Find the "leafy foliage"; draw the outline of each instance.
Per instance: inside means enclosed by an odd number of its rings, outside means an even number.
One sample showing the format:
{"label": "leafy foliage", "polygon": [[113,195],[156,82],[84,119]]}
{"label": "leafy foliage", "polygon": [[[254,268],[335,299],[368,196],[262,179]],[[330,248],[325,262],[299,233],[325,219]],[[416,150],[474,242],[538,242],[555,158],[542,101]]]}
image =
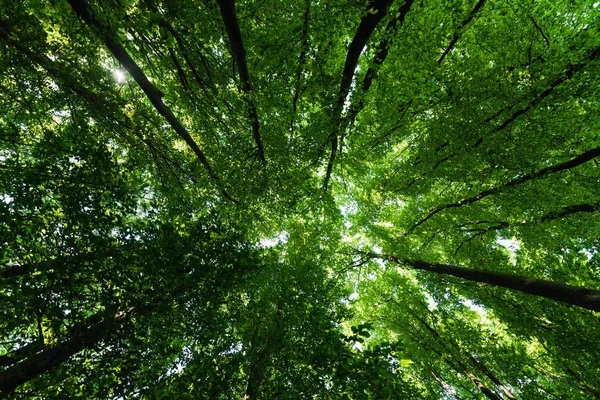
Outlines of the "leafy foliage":
{"label": "leafy foliage", "polygon": [[0,392],[11,398],[284,399],[600,398],[600,325],[599,191],[600,173],[600,3],[556,1],[449,1],[399,0],[345,1],[205,0],[0,0],[0,318]]}

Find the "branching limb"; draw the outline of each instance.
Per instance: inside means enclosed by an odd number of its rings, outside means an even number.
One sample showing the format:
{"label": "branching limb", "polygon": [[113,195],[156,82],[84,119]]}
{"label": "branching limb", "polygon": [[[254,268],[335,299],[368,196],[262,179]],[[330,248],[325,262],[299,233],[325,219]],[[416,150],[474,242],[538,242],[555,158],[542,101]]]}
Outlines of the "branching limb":
{"label": "branching limb", "polygon": [[340,88],[337,101],[334,112],[335,121],[333,130],[329,137],[329,141],[332,143],[330,156],[326,174],[323,186],[324,191],[327,191],[328,186],[337,152],[338,138],[341,122],[341,115],[345,101],[349,93],[351,85],[358,62],[358,60],[370,36],[377,25],[385,15],[391,0],[372,0],[367,7],[367,11],[361,21],[348,50],[342,76]]}
{"label": "branching limb", "polygon": [[438,207],[429,212],[424,218],[420,220],[411,227],[406,234],[410,234],[415,229],[437,214],[447,209],[460,207],[464,205],[472,204],[479,201],[488,196],[501,193],[507,189],[517,186],[529,181],[554,173],[559,172],[573,168],[600,156],[600,146],[582,154],[566,162],[541,169],[532,173],[524,175],[518,178],[505,183],[497,187],[483,191],[476,195],[454,203],[449,203]]}
{"label": "branching limb", "polygon": [[388,22],[384,30],[387,34],[385,38],[377,45],[377,51],[363,80],[362,87],[362,92],[357,101],[359,103],[350,106],[349,113],[347,117],[351,125],[353,124],[357,116],[364,107],[364,97],[370,88],[377,73],[377,71],[381,66],[387,57],[389,50],[391,34],[398,29],[399,25],[403,24],[404,20],[415,0],[407,0],[399,10],[398,14]]}
{"label": "branching limb", "polygon": [[444,59],[454,47],[460,38],[461,37],[461,33],[468,24],[472,21],[474,17],[484,5],[486,0],[479,0],[469,15],[460,25],[453,33],[453,37],[450,43],[436,63],[441,64]]}
{"label": "branching limb", "polygon": [[[549,86],[528,103],[517,111],[513,112],[510,116],[494,129],[494,133],[496,133],[503,130],[515,121],[520,116],[526,113],[549,96],[559,85],[572,78],[573,75],[585,67],[587,63],[596,59],[600,56],[600,48],[596,48],[586,55],[583,61],[587,61],[576,64],[568,64],[565,68],[565,73],[555,78]],[[504,109],[503,108],[500,112],[488,118],[483,122],[489,122],[498,116]],[[473,149],[477,147],[483,142],[483,136],[473,145]]]}

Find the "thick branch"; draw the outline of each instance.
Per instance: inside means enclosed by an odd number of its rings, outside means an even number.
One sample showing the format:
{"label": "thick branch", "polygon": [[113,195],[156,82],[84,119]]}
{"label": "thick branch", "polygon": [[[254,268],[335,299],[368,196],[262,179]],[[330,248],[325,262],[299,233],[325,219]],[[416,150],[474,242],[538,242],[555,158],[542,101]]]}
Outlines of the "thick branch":
{"label": "thick branch", "polygon": [[358,252],[369,257],[386,260],[400,265],[444,275],[449,275],[471,281],[512,289],[525,293],[585,308],[596,311],[600,311],[600,291],[573,286],[567,284],[549,281],[541,279],[512,274],[474,269],[444,264],[430,263],[420,260],[408,260],[389,255],[384,255],[371,252]]}
{"label": "thick branch", "polygon": [[369,3],[366,13],[361,20],[361,21],[348,50],[342,76],[340,88],[337,101],[334,112],[334,127],[333,132],[329,135],[329,140],[332,144],[330,157],[323,186],[324,190],[327,191],[328,186],[336,156],[338,137],[344,103],[349,93],[351,85],[360,55],[375,28],[387,12],[390,0],[374,0]]}
{"label": "thick branch", "polygon": [[532,180],[543,177],[552,173],[560,172],[566,170],[576,167],[584,163],[600,156],[600,146],[578,156],[566,162],[541,169],[532,173],[524,175],[518,178],[505,183],[503,185],[490,189],[481,192],[475,196],[453,203],[445,204],[434,209],[425,217],[413,225],[406,234],[410,234],[416,228],[440,212],[450,208],[456,208],[477,202],[488,196],[501,193],[507,189],[511,188]]}
{"label": "thick branch", "polygon": [[252,125],[254,139],[256,143],[259,157],[263,165],[266,165],[266,161],[262,141],[260,134],[260,126],[257,111],[255,105],[248,95],[252,89],[250,83],[249,73],[246,58],[246,51],[244,47],[240,30],[235,11],[234,0],[218,0],[219,7],[220,11],[230,43],[232,55],[237,67],[240,80],[242,84],[242,89],[246,95],[244,97],[247,103],[249,110],[248,114]]}
{"label": "thick branch", "polygon": [[471,22],[474,17],[484,5],[486,0],[479,0],[469,15],[460,25],[453,33],[453,37],[450,43],[436,63],[441,64],[444,59],[454,47],[460,38],[461,36],[461,31]]}

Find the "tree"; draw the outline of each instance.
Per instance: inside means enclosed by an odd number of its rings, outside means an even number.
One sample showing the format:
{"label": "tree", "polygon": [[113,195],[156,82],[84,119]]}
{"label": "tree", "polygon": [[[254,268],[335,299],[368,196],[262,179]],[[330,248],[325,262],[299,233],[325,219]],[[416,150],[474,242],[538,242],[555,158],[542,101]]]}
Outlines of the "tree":
{"label": "tree", "polygon": [[493,399],[600,398],[599,305],[600,301],[599,210],[600,21],[597,4],[541,1],[525,4],[492,0],[430,1],[395,0],[325,1],[30,0],[18,2],[0,0],[0,190],[0,392],[11,398],[185,398]]}

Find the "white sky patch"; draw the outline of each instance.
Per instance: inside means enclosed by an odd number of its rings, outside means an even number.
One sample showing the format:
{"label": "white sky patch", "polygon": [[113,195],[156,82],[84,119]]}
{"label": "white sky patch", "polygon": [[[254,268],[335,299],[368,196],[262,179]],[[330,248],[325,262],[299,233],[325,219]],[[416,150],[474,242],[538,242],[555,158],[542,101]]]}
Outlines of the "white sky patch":
{"label": "white sky patch", "polygon": [[119,69],[115,69],[114,71],[113,69],[113,74],[117,82],[117,83],[121,83],[125,82],[126,78],[126,74],[121,70]]}
{"label": "white sky patch", "polygon": [[62,123],[63,121],[64,120],[70,117],[70,111],[68,110],[53,110],[49,113],[51,113],[53,121],[58,124]]}
{"label": "white sky patch", "polygon": [[352,347],[356,350],[360,352],[364,351],[363,350],[363,347],[361,343],[357,342],[354,342],[353,346]]}
{"label": "white sky patch", "polygon": [[[580,252],[584,254],[587,258],[588,262],[589,261],[598,253],[597,249],[582,249]],[[599,4],[600,4],[600,3],[596,3]]]}
{"label": "white sky patch", "polygon": [[175,374],[181,374],[187,364],[191,358],[193,354],[192,349],[190,345],[184,347],[181,355],[174,361],[173,365],[169,366],[164,376],[169,376]]}
{"label": "white sky patch", "polygon": [[234,345],[233,345],[228,349],[220,353],[220,355],[236,354],[237,353],[242,352],[242,353],[245,354],[245,352],[243,352],[242,351],[243,347],[243,346],[242,342],[238,342]]}
{"label": "white sky patch", "polygon": [[471,310],[476,312],[482,317],[487,315],[487,311],[482,307],[473,303],[471,299],[466,299],[461,302]]}
{"label": "white sky patch", "polygon": [[510,254],[510,262],[514,265],[516,265],[516,254],[518,250],[520,250],[521,246],[520,244],[514,237],[510,239],[506,239],[502,237],[499,237],[497,241],[498,244],[504,247],[509,250]]}
{"label": "white sky patch", "polygon": [[437,303],[429,293],[421,288],[422,292],[423,293],[425,297],[427,302],[427,306],[429,310],[433,310],[437,309]]}
{"label": "white sky patch", "polygon": [[287,243],[289,236],[289,234],[285,231],[283,231],[279,233],[273,238],[264,238],[259,241],[260,246],[265,248],[274,247],[278,245],[279,244],[283,244]]}

